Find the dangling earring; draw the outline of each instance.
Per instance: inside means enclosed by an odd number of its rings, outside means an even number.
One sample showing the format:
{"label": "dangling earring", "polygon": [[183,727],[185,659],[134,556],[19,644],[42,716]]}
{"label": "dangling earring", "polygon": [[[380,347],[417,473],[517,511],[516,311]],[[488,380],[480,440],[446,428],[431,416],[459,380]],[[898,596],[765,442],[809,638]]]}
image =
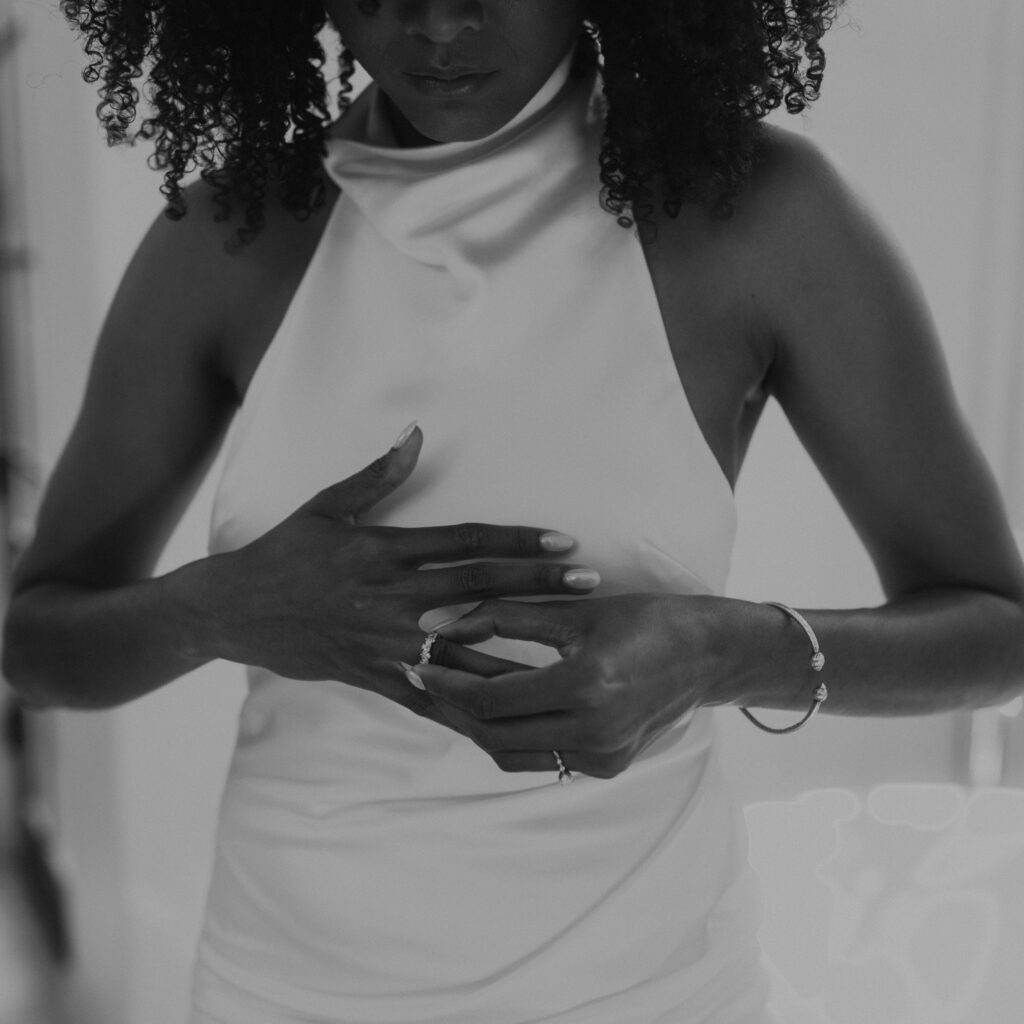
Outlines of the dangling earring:
{"label": "dangling earring", "polygon": [[592,21],[585,19],[574,55],[570,73],[575,78],[583,78],[589,75],[591,71],[601,63],[600,37],[598,28]]}
{"label": "dangling earring", "polygon": [[344,114],[351,105],[352,79],[355,72],[355,58],[351,50],[343,46],[338,61],[338,76],[337,101],[339,114]]}

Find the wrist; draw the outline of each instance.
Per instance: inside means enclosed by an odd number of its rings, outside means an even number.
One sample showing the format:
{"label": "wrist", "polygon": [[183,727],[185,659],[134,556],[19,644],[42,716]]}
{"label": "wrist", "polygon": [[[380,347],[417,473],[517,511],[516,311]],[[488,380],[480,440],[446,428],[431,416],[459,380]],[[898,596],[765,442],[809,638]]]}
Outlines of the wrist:
{"label": "wrist", "polygon": [[803,629],[783,610],[773,605],[734,599],[721,599],[724,607],[718,617],[716,648],[720,651],[721,671],[715,675],[719,683],[707,702],[722,706],[754,707],[784,710],[805,710],[814,688],[821,680],[810,667],[811,646]]}
{"label": "wrist", "polygon": [[[676,598],[674,602],[677,636],[686,637],[684,668],[691,683],[699,681],[701,707],[742,706],[751,696],[764,688],[764,649],[771,639],[770,619],[757,604],[738,599],[710,596]],[[694,652],[700,652],[701,662],[695,663],[692,659]]]}
{"label": "wrist", "polygon": [[[825,660],[814,628],[801,612],[777,602],[763,602],[757,606],[765,630],[766,670],[759,684],[752,685],[741,707],[756,707],[795,711],[807,711],[809,703],[815,711],[827,694],[821,673]],[[814,699],[820,688],[820,699]]]}
{"label": "wrist", "polygon": [[213,555],[189,563],[159,578],[164,591],[162,602],[169,622],[173,622],[179,654],[198,665],[216,659],[238,660],[228,639],[230,628],[224,611],[230,607],[231,595],[237,603],[239,588],[229,581],[230,555]]}

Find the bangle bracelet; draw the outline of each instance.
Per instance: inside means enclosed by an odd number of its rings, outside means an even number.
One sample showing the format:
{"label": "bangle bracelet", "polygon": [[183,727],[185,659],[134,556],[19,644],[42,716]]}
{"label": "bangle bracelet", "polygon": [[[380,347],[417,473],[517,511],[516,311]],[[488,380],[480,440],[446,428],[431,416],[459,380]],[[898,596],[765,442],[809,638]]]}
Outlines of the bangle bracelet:
{"label": "bangle bracelet", "polygon": [[[787,727],[775,728],[766,725],[753,716],[746,708],[739,708],[746,718],[761,730],[777,735],[791,733],[803,727],[813,716],[828,696],[827,686],[821,682],[813,692],[811,706],[804,716],[795,724]],[[809,639],[812,649],[810,666],[813,671],[820,672],[826,662],[813,629],[801,614],[792,608],[779,602],[770,601],[763,603],[779,609],[801,626]]]}

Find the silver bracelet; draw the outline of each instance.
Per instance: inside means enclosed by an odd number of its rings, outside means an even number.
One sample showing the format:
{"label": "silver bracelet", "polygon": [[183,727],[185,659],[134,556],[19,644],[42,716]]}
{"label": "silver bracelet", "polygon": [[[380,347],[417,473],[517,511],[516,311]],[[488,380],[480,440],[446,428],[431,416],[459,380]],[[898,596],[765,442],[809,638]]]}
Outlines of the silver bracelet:
{"label": "silver bracelet", "polygon": [[[741,712],[756,726],[763,731],[778,735],[792,733],[804,726],[811,719],[828,696],[827,686],[821,682],[813,692],[811,706],[804,716],[795,724],[787,727],[775,728],[766,725],[760,721],[746,708],[740,708]],[[820,672],[825,664],[825,658],[821,650],[815,633],[804,617],[794,609],[780,602],[769,601],[762,603],[778,608],[789,616],[802,627],[810,642],[812,649],[810,665],[813,671]]]}

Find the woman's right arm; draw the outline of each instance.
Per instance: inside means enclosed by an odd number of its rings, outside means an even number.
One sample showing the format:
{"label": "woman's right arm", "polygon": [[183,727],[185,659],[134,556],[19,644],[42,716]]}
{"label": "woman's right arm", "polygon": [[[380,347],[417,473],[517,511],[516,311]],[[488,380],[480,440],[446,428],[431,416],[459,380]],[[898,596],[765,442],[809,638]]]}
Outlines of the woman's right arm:
{"label": "woman's right arm", "polygon": [[237,400],[217,361],[228,327],[222,299],[244,284],[245,269],[232,266],[223,250],[223,229],[198,212],[177,223],[158,216],[130,263],[101,330],[83,402],[71,436],[44,494],[33,541],[16,567],[3,647],[5,675],[26,704],[102,707],[127,701],[197,666],[190,635],[196,566],[160,579],[147,579],[167,538],[195,490],[216,449]]}
{"label": "woman's right arm", "polygon": [[[216,451],[238,399],[236,364],[261,354],[283,310],[267,296],[291,297],[281,278],[297,278],[306,263],[293,254],[316,243],[317,224],[273,220],[252,245],[234,256],[223,251],[227,227],[200,207],[179,223],[158,217],[126,272],[101,333],[80,415],[42,501],[35,537],[16,569],[3,646],[4,674],[28,706],[111,707],[147,693],[216,657],[261,666],[293,679],[338,679],[379,693],[443,724],[430,696],[410,687],[396,663],[416,660],[424,610],[490,597],[586,592],[594,585],[585,579],[574,587],[558,557],[567,544],[540,528],[464,524],[403,530],[358,526],[359,515],[404,481],[413,470],[423,438],[419,430],[359,473],[320,492],[271,531],[237,551],[200,559],[160,577],[150,577],[158,556]],[[509,666],[455,647],[447,653],[458,667],[490,676]],[[421,565],[469,561],[474,565],[422,570]]]}

